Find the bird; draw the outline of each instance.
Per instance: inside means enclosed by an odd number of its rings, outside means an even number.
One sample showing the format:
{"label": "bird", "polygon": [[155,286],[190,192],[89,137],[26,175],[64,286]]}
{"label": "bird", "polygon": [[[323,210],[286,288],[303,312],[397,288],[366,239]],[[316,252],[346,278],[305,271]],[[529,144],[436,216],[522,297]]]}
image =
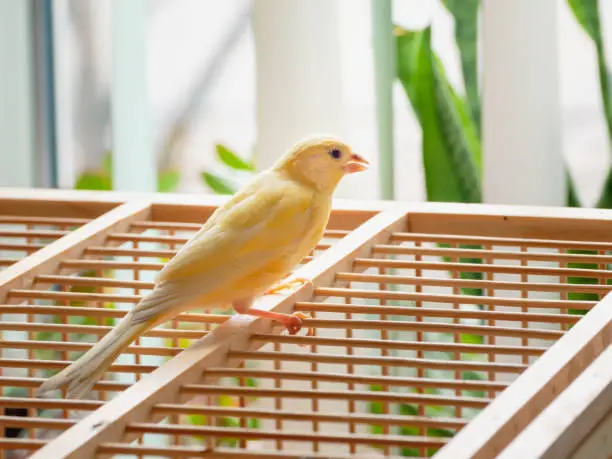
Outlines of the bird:
{"label": "bird", "polygon": [[256,298],[308,283],[308,279],[287,280],[291,272],[315,247],[322,237],[330,216],[333,193],[345,175],[367,170],[369,163],[364,157],[354,152],[348,144],[334,136],[320,135],[300,140],[270,167],[258,173],[246,186],[217,208],[199,230],[164,266],[155,279],[154,286],[104,337],[78,359],[45,381],[36,391],[40,397],[51,391],[66,387],[68,398],[84,398],[96,382],[130,343],[150,329],[173,318],[180,313],[196,308],[213,309],[225,304],[237,313],[262,317],[281,323],[291,335],[300,331],[305,315],[300,313],[284,314],[250,307]]}

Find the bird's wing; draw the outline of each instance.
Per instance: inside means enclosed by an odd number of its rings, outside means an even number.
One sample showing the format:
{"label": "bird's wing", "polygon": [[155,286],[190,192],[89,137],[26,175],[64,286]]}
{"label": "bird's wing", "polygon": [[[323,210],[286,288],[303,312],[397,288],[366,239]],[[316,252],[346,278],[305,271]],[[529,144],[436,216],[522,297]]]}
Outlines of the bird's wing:
{"label": "bird's wing", "polygon": [[249,274],[248,270],[265,265],[292,248],[292,245],[300,241],[308,227],[312,195],[289,183],[273,179],[269,182],[260,181],[235,198],[234,202],[220,210],[200,231],[161,271],[157,283],[181,281],[191,278],[203,287],[210,281],[223,285],[229,276],[236,279]]}

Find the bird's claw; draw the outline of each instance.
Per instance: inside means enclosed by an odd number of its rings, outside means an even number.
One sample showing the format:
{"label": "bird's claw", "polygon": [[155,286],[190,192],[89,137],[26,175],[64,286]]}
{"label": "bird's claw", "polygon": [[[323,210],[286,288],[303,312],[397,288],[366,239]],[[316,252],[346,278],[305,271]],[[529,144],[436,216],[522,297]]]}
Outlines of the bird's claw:
{"label": "bird's claw", "polygon": [[287,319],[286,324],[285,322],[285,327],[290,335],[294,335],[296,334],[301,330],[302,326],[302,322],[301,318],[294,315],[290,315]]}
{"label": "bird's claw", "polygon": [[280,294],[281,291],[287,289],[297,289],[303,286],[303,285],[312,284],[311,280],[304,278],[297,278],[287,282],[282,282],[273,286],[266,291],[266,295],[276,294]]}
{"label": "bird's claw", "polygon": [[[290,335],[295,335],[302,329],[303,323],[303,319],[309,319],[312,317],[308,314],[303,312],[293,312],[289,317],[286,327]],[[305,337],[314,336],[314,331],[312,328],[308,328]],[[300,344],[301,348],[307,346],[307,344]]]}

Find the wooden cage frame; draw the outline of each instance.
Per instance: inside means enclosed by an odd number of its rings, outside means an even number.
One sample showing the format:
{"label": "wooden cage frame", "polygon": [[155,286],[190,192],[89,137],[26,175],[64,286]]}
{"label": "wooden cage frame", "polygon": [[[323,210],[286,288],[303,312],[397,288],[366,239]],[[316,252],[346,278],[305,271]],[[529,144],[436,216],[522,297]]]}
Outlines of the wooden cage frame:
{"label": "wooden cage frame", "polygon": [[[30,395],[19,398],[0,396],[0,423],[3,428],[57,429],[63,432],[50,439],[0,437],[0,457],[10,450],[24,450],[33,458],[89,458],[125,454],[141,457],[190,457],[225,458],[374,457],[374,453],[360,453],[357,446],[377,444],[375,457],[395,457],[393,447],[409,445],[427,456],[429,448],[439,448],[434,457],[443,459],[539,457],[606,457],[612,450],[605,428],[612,424],[611,365],[612,299],[608,296],[612,259],[612,212],[603,210],[451,204],[342,201],[336,201],[327,234],[336,242],[319,246],[321,253],[306,260],[294,273],[313,282],[285,295],[262,297],[257,307],[288,313],[298,307],[308,311],[335,311],[346,315],[341,319],[308,319],[305,326],[342,329],[347,335],[339,338],[287,336],[265,319],[188,313],[190,319],[217,325],[186,349],[167,350],[171,358],[160,366],[124,365],[126,371],[151,372],[131,385],[102,380],[96,387],[117,392],[111,400],[35,399],[32,394],[43,379],[33,376],[48,363],[37,358],[12,359],[1,357],[1,368],[26,367],[28,376],[0,376],[2,387],[26,387]],[[45,290],[40,285],[78,282],[66,274],[101,263],[100,257],[116,254],[135,257],[129,265],[137,272],[151,265],[138,259],[149,256],[172,257],[172,250],[121,249],[121,243],[148,240],[138,234],[149,228],[196,229],[225,198],[214,196],[23,189],[0,189],[0,224],[23,225],[21,230],[0,231],[0,237],[23,237],[26,244],[0,245],[0,250],[22,251],[21,259],[0,259],[0,314],[27,314],[29,322],[0,321],[0,331],[27,330],[28,340],[0,340],[0,348],[32,349],[42,343],[32,339],[31,331],[56,325],[36,322],[35,314],[68,314],[62,303],[74,298],[86,301],[132,301],[134,296]],[[215,385],[219,376],[244,375],[243,361],[254,358],[273,359],[276,372],[250,371],[278,382],[280,378],[309,380],[311,390],[291,390],[276,384],[273,389],[231,388],[240,399],[238,410],[274,419],[275,431],[252,431],[240,417],[240,429],[206,426],[161,425],[160,420],[174,412],[184,413],[189,398],[230,389]],[[406,308],[416,321],[402,323],[416,334],[417,340],[392,344],[416,352],[416,358],[389,356],[387,332],[396,326],[388,317],[402,312],[387,302],[398,299],[414,301],[418,310]],[[135,442],[143,433],[204,436],[203,446],[153,446]],[[422,334],[447,328],[454,337],[472,330],[487,337],[487,343],[424,343]],[[419,406],[417,415],[406,415],[405,421],[415,425],[420,435],[399,436],[390,430],[404,422],[402,416],[389,412],[390,404],[406,399]],[[488,361],[436,360],[423,358],[427,349],[446,350],[456,356],[475,348],[491,357]],[[433,422],[424,412],[426,403],[454,405],[458,416]],[[583,269],[567,267],[572,263],[595,263],[596,284],[578,285],[569,283],[569,276],[588,273]],[[427,257],[447,257],[446,266],[455,270],[452,279],[433,279],[421,276],[424,269],[442,269],[439,262],[423,261]],[[481,382],[462,379],[462,371],[472,369],[494,375],[504,371],[518,376],[508,384],[493,377]],[[280,396],[302,397],[312,401],[312,414],[281,409]],[[245,399],[251,392],[277,398],[274,411],[250,409]],[[352,408],[343,416],[326,413],[318,402],[341,396]],[[472,268],[460,258],[478,257],[485,262],[471,270],[489,274],[478,281],[460,278],[459,273]],[[81,327],[62,322],[63,341],[52,343],[65,353],[87,348],[67,340],[67,331]],[[365,415],[355,410],[357,399],[381,401],[382,413]],[[265,452],[251,451],[245,446],[251,437],[276,441],[276,448]],[[426,378],[423,368],[430,366],[454,371],[455,378],[445,381]],[[313,425],[311,432],[287,432],[282,426],[287,419],[306,420]],[[380,303],[374,306],[321,302],[326,298],[370,298]],[[284,358],[309,363],[311,372],[292,372],[279,369]],[[396,364],[416,367],[416,377],[394,378],[387,369]],[[318,451],[320,443],[349,444],[350,452],[335,455]],[[239,438],[239,449],[218,448],[213,439],[232,434]],[[428,426],[456,428],[453,439],[427,436]],[[60,419],[39,418],[33,411],[45,406],[65,410]],[[382,339],[361,339],[352,335],[352,328],[377,329]],[[381,376],[366,376],[353,372],[355,365],[380,365]],[[141,281],[93,280],[101,285],[132,285],[136,292],[145,287]],[[319,389],[324,380],[345,383],[349,389],[343,393]],[[319,370],[327,362],[344,364],[348,370],[343,376]],[[357,423],[378,422],[382,426],[379,434],[357,432]],[[326,432],[323,422],[347,422],[348,433]],[[282,447],[286,441],[310,441],[313,449],[298,451]],[[306,344],[310,352],[281,353],[281,344]],[[497,351],[520,356],[521,363],[496,363]],[[422,289],[431,284],[453,287],[453,294],[427,293]],[[385,390],[368,394],[354,388],[365,382],[380,384]],[[509,334],[521,340],[521,346],[502,346],[494,340]],[[490,293],[474,299],[460,290],[475,285]],[[425,390],[431,386],[451,388],[456,396],[432,395]],[[557,295],[558,299],[534,299],[528,295],[532,288]],[[558,283],[531,282],[529,276],[539,274],[556,276]],[[598,301],[568,299],[573,291],[598,295]],[[329,345],[346,349],[344,354],[320,354],[316,348]],[[371,257],[373,253],[414,257],[412,262]],[[483,409],[468,423],[460,415],[465,407]],[[416,269],[414,276],[393,277],[386,269]],[[149,239],[173,246],[183,240],[172,236],[157,236]],[[90,415],[76,421],[66,417],[67,410],[86,410]],[[399,282],[415,287],[413,292],[398,292],[385,286]],[[498,272],[520,275],[520,281],[498,281],[493,276]],[[371,282],[379,286],[376,290],[356,290],[351,282]],[[27,407],[27,417],[6,415],[6,408]],[[466,389],[481,388],[489,395],[479,398],[462,395]],[[529,327],[530,322],[553,322],[559,328],[545,329]],[[378,356],[363,356],[354,351],[359,346],[377,350]],[[520,297],[496,296],[497,288],[519,291]],[[447,310],[423,306],[429,300],[451,304]],[[39,299],[57,299],[60,305],[45,306],[30,304]],[[436,324],[425,319],[442,316],[452,318],[452,322]],[[581,317],[567,313],[571,306],[590,311]],[[476,327],[459,322],[465,317],[483,319]],[[551,346],[531,346],[529,339],[551,340]],[[412,393],[391,391],[399,384],[417,389]],[[462,310],[463,302],[485,305],[482,309]],[[369,321],[354,318],[365,311],[379,317]],[[532,312],[531,308],[554,308],[559,314]],[[121,317],[121,311],[101,312],[91,308],[91,313]],[[522,324],[516,328],[496,324],[505,319]],[[65,229],[43,230],[32,228],[42,223]],[[531,262],[556,263],[556,267],[532,267]],[[520,247],[518,251],[496,250],[495,245]],[[258,350],[268,343],[275,343],[274,353]],[[90,326],[99,337],[110,327]],[[493,264],[498,260],[518,260],[518,265]],[[380,274],[366,274],[367,266],[381,268]],[[181,332],[180,336],[199,338],[200,332]],[[49,361],[50,368],[61,368],[66,362]],[[30,242],[36,238],[48,238],[47,245]],[[481,245],[480,249],[462,247],[458,244]],[[426,247],[425,241],[448,246]],[[218,410],[201,408],[212,417]],[[147,346],[135,346],[135,356]],[[532,247],[548,249],[530,253]],[[570,252],[590,249],[588,254]]]}

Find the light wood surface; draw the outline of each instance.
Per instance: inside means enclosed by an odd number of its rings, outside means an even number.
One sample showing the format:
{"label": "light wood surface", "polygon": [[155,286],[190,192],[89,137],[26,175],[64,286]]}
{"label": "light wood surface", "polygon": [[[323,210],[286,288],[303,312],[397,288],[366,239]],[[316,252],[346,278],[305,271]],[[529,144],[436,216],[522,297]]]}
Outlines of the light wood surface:
{"label": "light wood surface", "polygon": [[612,453],[611,443],[603,438],[610,435],[609,430],[604,433],[604,428],[610,425],[607,421],[612,403],[612,347],[609,346],[562,392],[544,409],[530,425],[526,427],[498,457],[502,459],[510,459],[518,457],[538,457],[544,459],[582,458],[603,459],[610,457]]}
{"label": "light wood surface", "polygon": [[[401,457],[402,451],[425,456],[439,449],[435,458],[531,457],[530,444],[546,457],[594,457],[607,451],[612,402],[607,399],[608,369],[603,368],[611,338],[612,212],[606,210],[426,203],[334,201],[334,210],[322,242],[291,274],[314,282],[291,292],[260,298],[256,307],[282,312],[300,311],[311,315],[303,323],[314,330],[314,336],[289,336],[265,320],[201,310],[183,314],[134,343],[96,386],[90,400],[38,399],[32,393],[42,383],[44,371],[61,369],[109,330],[152,286],[152,277],[227,197],[58,190],[0,190],[0,388],[0,458],[7,459],[19,448],[32,458],[103,457],[124,454],[184,457],[191,454],[210,458]],[[165,444],[149,443],[149,434],[156,434]],[[20,429],[25,438],[8,436],[10,429]],[[57,414],[49,417],[38,416],[39,408]],[[73,417],[78,412],[91,413],[83,419]],[[49,428],[53,436],[40,437]]]}

